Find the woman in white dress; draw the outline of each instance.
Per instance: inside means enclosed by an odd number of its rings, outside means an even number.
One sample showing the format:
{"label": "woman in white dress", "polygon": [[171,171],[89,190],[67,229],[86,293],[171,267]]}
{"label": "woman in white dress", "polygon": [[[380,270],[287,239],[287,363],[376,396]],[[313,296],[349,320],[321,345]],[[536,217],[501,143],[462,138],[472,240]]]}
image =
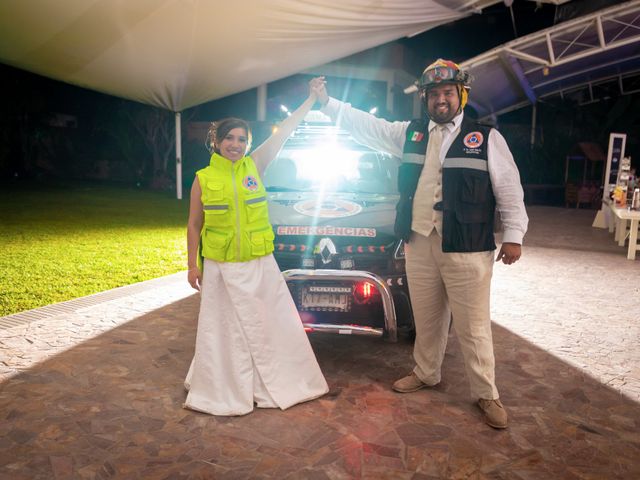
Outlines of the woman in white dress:
{"label": "woman in white dress", "polygon": [[188,228],[188,280],[192,287],[201,291],[201,301],[194,357],[184,384],[188,391],[184,407],[215,415],[245,415],[255,408],[284,408],[325,395],[328,389],[287,286],[272,254],[274,236],[268,217],[265,189],[260,177],[267,165],[274,159],[286,140],[315,103],[317,91],[324,85],[324,77],[318,77],[310,81],[310,94],[303,104],[279,125],[278,130],[248,156],[251,136],[247,122],[232,118],[215,123],[210,132],[214,152],[209,166],[197,172],[192,188]]}

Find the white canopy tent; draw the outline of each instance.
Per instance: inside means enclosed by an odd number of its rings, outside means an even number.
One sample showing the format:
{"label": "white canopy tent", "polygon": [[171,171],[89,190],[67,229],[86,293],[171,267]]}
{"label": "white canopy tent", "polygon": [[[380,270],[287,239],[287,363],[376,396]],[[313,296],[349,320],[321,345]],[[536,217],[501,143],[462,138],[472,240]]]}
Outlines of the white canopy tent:
{"label": "white canopy tent", "polygon": [[496,3],[492,1],[449,0],[400,0],[392,2],[373,2],[369,0],[243,0],[236,2],[205,0],[3,0],[0,4],[0,62],[72,84],[167,109],[176,113],[177,196],[181,198],[180,112],[186,108],[252,88],[399,38],[416,34],[472,13],[477,6]]}
{"label": "white canopy tent", "polygon": [[69,83],[178,112],[195,105],[236,93],[407,35],[412,35],[469,14],[475,2],[465,0],[372,2],[368,0],[322,0],[301,2],[293,0],[244,0],[237,2],[209,0],[3,0],[0,4],[0,62]]}
{"label": "white canopy tent", "polygon": [[[216,0],[3,0],[0,4],[0,62],[68,83],[170,110],[176,113],[177,194],[181,198],[180,112],[186,108],[262,85],[405,36],[411,36],[476,12],[501,0],[396,0],[389,2],[365,0],[242,0],[235,2]],[[258,99],[266,100],[264,87],[258,94]],[[564,0],[546,0],[557,4]]]}

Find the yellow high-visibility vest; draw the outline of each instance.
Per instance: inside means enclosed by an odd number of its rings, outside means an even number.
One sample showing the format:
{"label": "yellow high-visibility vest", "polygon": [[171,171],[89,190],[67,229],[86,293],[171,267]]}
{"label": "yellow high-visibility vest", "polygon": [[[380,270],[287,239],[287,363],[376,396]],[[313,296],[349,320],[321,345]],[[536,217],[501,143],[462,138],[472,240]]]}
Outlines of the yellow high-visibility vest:
{"label": "yellow high-visibility vest", "polygon": [[199,261],[204,257],[221,262],[244,262],[270,254],[274,249],[274,232],[269,221],[266,191],[251,156],[245,156],[240,160],[233,162],[214,152],[209,166],[196,172],[202,191],[201,199],[204,212],[204,222],[201,234]]}

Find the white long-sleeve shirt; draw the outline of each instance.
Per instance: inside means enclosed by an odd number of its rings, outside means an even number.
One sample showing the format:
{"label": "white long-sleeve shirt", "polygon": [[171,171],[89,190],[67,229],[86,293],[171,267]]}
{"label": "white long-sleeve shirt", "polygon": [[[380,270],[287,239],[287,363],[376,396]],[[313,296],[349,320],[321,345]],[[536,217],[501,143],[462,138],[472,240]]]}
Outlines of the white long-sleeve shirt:
{"label": "white long-sleeve shirt", "polygon": [[[524,195],[517,167],[504,137],[495,129],[490,129],[488,141],[488,167],[492,188],[503,229],[502,242],[522,244],[523,238],[527,230],[528,218],[524,204]],[[410,122],[406,121],[391,122],[354,108],[349,104],[331,98],[321,110],[342,128],[350,132],[356,141],[375,149],[402,158],[407,129]],[[444,162],[445,155],[459,132],[464,113],[460,113],[447,126],[440,153],[440,161]],[[428,127],[430,132],[437,124],[431,120]]]}

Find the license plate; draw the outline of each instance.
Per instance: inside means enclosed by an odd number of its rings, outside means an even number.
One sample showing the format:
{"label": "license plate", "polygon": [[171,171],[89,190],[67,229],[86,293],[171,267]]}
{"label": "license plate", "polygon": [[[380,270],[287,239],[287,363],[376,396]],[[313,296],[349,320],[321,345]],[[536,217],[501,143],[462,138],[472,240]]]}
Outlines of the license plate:
{"label": "license plate", "polygon": [[[313,287],[309,288],[302,288],[301,305],[302,309],[309,310],[341,311],[346,312],[350,310],[350,298],[351,296],[350,289],[346,288],[341,292],[311,291]],[[344,290],[350,291],[347,294]]]}

